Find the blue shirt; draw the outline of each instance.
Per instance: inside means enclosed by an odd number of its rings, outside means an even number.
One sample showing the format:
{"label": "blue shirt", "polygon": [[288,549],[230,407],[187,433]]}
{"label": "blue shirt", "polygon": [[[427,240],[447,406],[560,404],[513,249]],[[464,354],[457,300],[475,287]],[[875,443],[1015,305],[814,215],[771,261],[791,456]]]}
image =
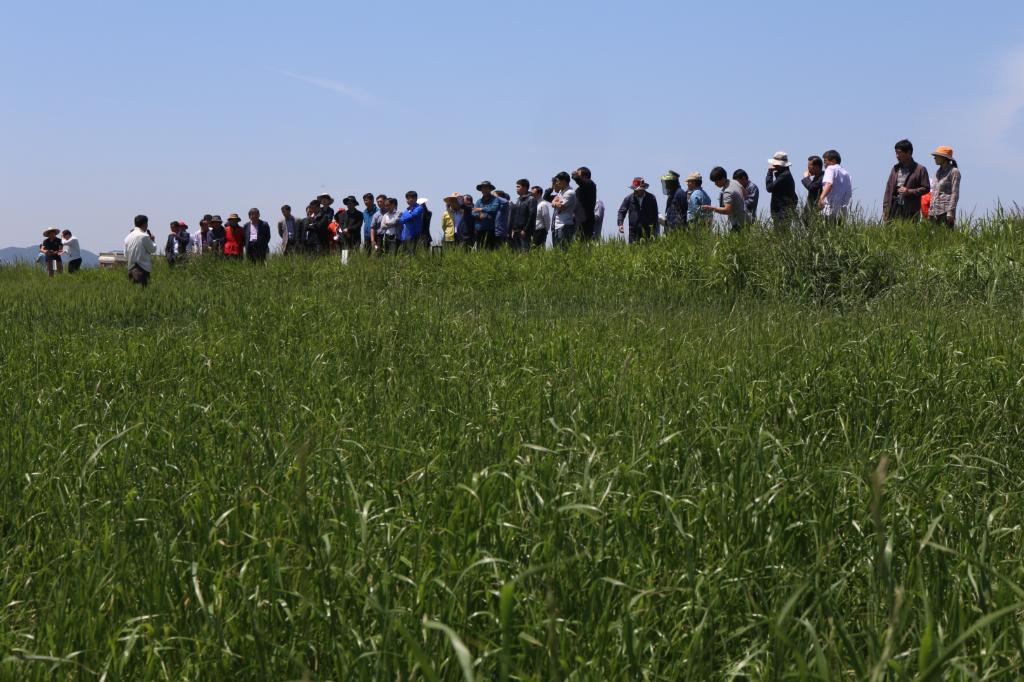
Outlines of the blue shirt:
{"label": "blue shirt", "polygon": [[413,207],[405,210],[400,214],[399,222],[402,226],[401,232],[399,237],[400,241],[408,241],[417,239],[420,235],[422,228],[424,205],[418,204]]}
{"label": "blue shirt", "polygon": [[373,217],[377,212],[377,206],[374,204],[363,212],[363,236],[365,241],[369,243]]}
{"label": "blue shirt", "polygon": [[511,202],[501,197],[496,197],[499,207],[495,217],[495,224],[494,231],[496,237],[508,237],[511,208]]}
{"label": "blue shirt", "polygon": [[476,201],[474,205],[474,209],[481,209],[482,213],[475,210],[476,222],[475,226],[477,231],[488,232],[494,232],[496,228],[496,217],[499,212],[500,204],[499,197],[492,195],[486,204],[482,198]]}
{"label": "blue shirt", "polygon": [[711,201],[709,195],[701,188],[697,188],[690,193],[687,213],[688,221],[692,222],[708,217],[701,214],[705,213],[698,207],[705,205],[711,205]]}

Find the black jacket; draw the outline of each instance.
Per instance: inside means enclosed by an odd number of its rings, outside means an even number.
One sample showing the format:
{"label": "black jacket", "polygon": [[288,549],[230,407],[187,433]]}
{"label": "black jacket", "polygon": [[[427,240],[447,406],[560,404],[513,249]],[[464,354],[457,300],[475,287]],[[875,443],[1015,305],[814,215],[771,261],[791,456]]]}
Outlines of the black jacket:
{"label": "black jacket", "polygon": [[791,215],[797,210],[798,200],[795,189],[795,182],[791,172],[788,168],[782,168],[776,172],[768,171],[765,183],[765,190],[771,194],[770,210],[773,220],[781,219],[787,214]]}
{"label": "black jacket", "polygon": [[658,226],[658,206],[656,197],[648,191],[644,195],[642,204],[635,193],[628,195],[623,201],[618,212],[618,225],[624,225],[627,214],[630,227],[637,228],[644,226]]}
{"label": "black jacket", "polygon": [[524,231],[528,234],[532,234],[535,230],[536,225],[537,207],[537,202],[535,198],[529,194],[523,197],[518,197],[511,203],[510,225],[510,229],[515,232],[520,232]]}
{"label": "black jacket", "polygon": [[267,253],[269,250],[269,244],[271,236],[269,224],[266,221],[260,220],[257,224],[257,239],[254,241],[250,241],[250,229],[251,223],[247,223],[243,226],[244,236],[244,245],[246,252],[259,253]]}
{"label": "black jacket", "polygon": [[817,205],[823,189],[823,173],[818,175],[813,175],[802,178],[802,183],[808,194],[807,199],[807,206],[812,209],[817,210]]}
{"label": "black jacket", "polygon": [[590,179],[581,178],[577,183],[577,187],[575,191],[577,200],[584,210],[584,221],[594,221],[597,198],[597,191],[596,184]]}

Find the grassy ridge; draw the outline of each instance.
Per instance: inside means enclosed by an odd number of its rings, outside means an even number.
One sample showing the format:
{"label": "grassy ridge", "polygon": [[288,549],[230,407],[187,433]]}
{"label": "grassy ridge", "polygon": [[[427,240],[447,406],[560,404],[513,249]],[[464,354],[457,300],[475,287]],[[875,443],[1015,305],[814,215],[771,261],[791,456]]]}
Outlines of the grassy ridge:
{"label": "grassy ridge", "polygon": [[642,248],[606,247],[521,256],[481,254],[349,263],[273,260],[267,268],[211,262],[156,272],[148,292],[130,288],[120,272],[91,272],[50,282],[26,269],[0,269],[2,450],[8,463],[0,472],[0,678],[223,679],[715,679],[729,674],[829,679],[1016,678],[1023,668],[1022,441],[1022,225],[1010,217],[973,236],[906,227],[798,235],[682,235]]}

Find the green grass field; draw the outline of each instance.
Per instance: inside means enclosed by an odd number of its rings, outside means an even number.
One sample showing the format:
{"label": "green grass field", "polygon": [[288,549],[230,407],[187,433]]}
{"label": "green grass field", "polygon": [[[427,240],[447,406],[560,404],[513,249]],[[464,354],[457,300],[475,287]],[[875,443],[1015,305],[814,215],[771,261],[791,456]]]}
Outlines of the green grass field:
{"label": "green grass field", "polygon": [[156,270],[148,291],[130,287],[121,271],[92,271],[51,281],[27,268],[0,269],[0,453],[0,680],[407,680],[1017,679],[1024,676],[1024,323],[1024,220],[1011,216],[991,221],[973,237],[908,226],[777,236],[680,235],[635,249],[616,245],[534,254],[467,254],[366,261],[272,259],[266,268],[212,261]]}

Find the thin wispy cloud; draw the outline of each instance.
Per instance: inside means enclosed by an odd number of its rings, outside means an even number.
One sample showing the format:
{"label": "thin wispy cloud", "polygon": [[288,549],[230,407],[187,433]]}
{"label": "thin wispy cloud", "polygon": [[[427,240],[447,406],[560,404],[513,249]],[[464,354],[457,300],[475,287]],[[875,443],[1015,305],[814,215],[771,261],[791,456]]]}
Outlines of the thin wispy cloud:
{"label": "thin wispy cloud", "polygon": [[285,77],[305,83],[309,85],[341,94],[353,100],[363,104],[372,104],[378,101],[375,96],[360,89],[334,80],[318,77],[305,75],[282,69],[274,69],[275,72]]}
{"label": "thin wispy cloud", "polygon": [[1024,112],[1024,46],[1020,46],[1006,54],[995,69],[994,94],[979,104],[977,118],[987,142],[991,144],[999,144],[1017,124]]}

